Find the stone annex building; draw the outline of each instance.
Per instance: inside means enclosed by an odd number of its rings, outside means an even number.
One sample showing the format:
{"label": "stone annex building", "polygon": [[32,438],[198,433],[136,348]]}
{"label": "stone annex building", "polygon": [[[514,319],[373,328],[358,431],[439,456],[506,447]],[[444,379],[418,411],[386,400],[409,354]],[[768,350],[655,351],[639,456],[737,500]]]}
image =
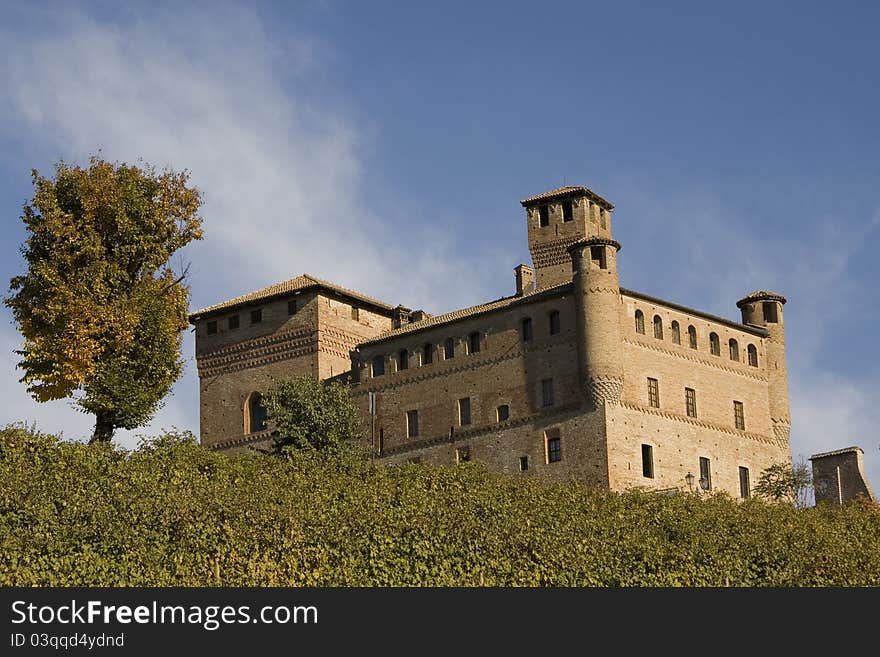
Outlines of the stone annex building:
{"label": "stone annex building", "polygon": [[514,295],[438,316],[391,305],[306,274],[192,313],[200,384],[201,443],[209,448],[226,450],[267,447],[270,442],[259,394],[277,379],[303,375],[346,381],[363,417],[365,435],[379,460],[390,463],[413,461],[444,465],[472,459],[511,475],[541,473],[619,490],[639,486],[657,489],[722,489],[736,496],[748,496],[760,473],[771,464],[790,461],[790,422],[782,296],[761,290],[738,300],[741,323],[618,286],[618,243],[612,237],[612,204],[585,187],[566,186],[523,200],[533,267],[516,266]]}

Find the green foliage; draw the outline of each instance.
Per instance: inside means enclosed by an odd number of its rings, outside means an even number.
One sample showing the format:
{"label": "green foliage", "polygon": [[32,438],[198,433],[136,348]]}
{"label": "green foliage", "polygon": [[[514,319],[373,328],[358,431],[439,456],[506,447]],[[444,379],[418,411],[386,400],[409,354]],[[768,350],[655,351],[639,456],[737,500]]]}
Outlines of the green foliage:
{"label": "green foliage", "polygon": [[323,383],[311,377],[297,377],[278,382],[262,396],[262,402],[266,409],[273,438],[273,452],[277,454],[287,453],[293,450],[345,452],[349,454],[355,451],[361,436],[359,413],[350,398],[347,387],[337,383]]}
{"label": "green foliage", "polygon": [[59,162],[51,179],[33,171],[34,197],[22,210],[28,237],[21,251],[28,265],[26,274],[12,278],[9,298],[5,299],[24,338],[20,364],[29,393],[40,402],[73,396],[81,409],[96,416],[95,440],[109,441],[116,427],[133,428],[148,422],[182,370],[180,355],[181,331],[186,328],[189,291],[167,263],[172,255],[192,240],[201,239],[200,198],[198,191],[187,186],[188,174],[106,162],[92,156],[88,169]]}
{"label": "green foliage", "polygon": [[290,460],[257,454],[227,455],[200,448],[189,433],[172,432],[144,441],[133,453],[61,441],[19,425],[0,430],[0,586],[801,586],[880,586],[880,508],[865,502],[802,509],[752,498],[741,502],[722,495],[660,495],[643,492],[614,493],[573,483],[551,484],[535,478],[505,478],[473,463],[441,468],[418,465],[388,466],[339,460],[334,455],[299,449]]}
{"label": "green foliage", "polygon": [[802,508],[806,505],[807,496],[812,484],[812,477],[810,468],[804,462],[794,464],[790,463],[774,464],[763,471],[754,489],[755,495],[774,501],[790,501]]}

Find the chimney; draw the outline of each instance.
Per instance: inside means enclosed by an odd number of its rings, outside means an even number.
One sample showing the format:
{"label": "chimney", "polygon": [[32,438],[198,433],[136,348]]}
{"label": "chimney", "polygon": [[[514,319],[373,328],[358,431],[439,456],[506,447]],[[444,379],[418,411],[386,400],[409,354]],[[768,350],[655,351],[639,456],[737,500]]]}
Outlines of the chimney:
{"label": "chimney", "polygon": [[419,322],[432,316],[427,313],[422,309],[411,311],[409,320],[411,324],[412,323]]}
{"label": "chimney", "polygon": [[399,328],[409,323],[411,310],[399,304],[393,311],[392,321],[394,330],[395,329]]}
{"label": "chimney", "polygon": [[516,296],[522,296],[530,292],[534,289],[535,274],[534,269],[524,264],[520,264],[515,268],[516,290]]}

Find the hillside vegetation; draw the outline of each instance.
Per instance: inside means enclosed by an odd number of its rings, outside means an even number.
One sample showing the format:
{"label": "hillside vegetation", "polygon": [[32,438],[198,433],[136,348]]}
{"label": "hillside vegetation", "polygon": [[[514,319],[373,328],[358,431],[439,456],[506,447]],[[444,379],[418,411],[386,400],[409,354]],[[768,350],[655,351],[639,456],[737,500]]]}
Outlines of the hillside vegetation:
{"label": "hillside vegetation", "polygon": [[199,448],[188,433],[163,435],[130,452],[63,441],[15,425],[0,431],[0,586],[479,586],[779,586],[880,585],[880,509],[867,504],[802,509],[750,499],[741,503],[724,496],[660,495],[638,492],[621,494],[589,489],[576,483],[556,484],[491,474],[477,464],[442,469],[422,465],[378,466],[347,457],[321,458],[307,452],[286,459],[260,455],[227,456]]}

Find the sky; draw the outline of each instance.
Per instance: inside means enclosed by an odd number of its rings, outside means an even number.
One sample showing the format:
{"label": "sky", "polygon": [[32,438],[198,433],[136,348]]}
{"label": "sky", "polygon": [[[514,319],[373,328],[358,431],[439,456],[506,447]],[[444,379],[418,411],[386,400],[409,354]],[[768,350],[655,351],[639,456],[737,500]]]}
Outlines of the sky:
{"label": "sky", "polygon": [[[587,186],[615,204],[614,236],[623,246],[619,261],[621,286],[737,320],[736,300],[759,288],[786,295],[785,314],[794,460],[853,445],[862,446],[869,480],[880,493],[880,409],[877,337],[880,324],[880,124],[879,43],[880,7],[877,3],[759,2],[398,2],[339,0],[267,3],[0,2],[0,288],[23,271],[21,206],[32,197],[31,169],[48,175],[57,161],[86,164],[90,155],[187,171],[203,195],[204,240],[190,244],[175,262],[189,264],[193,310],[306,272],[393,303],[440,313],[514,293],[513,266],[530,262],[521,199],[565,184]],[[28,398],[16,367],[21,338],[6,306],[0,308],[0,425],[21,420],[74,440],[90,436],[92,420],[64,400],[39,404]],[[198,432],[198,390],[192,335],[184,338],[185,371],[150,426],[116,435],[118,444],[134,448],[138,436],[173,427]]]}

